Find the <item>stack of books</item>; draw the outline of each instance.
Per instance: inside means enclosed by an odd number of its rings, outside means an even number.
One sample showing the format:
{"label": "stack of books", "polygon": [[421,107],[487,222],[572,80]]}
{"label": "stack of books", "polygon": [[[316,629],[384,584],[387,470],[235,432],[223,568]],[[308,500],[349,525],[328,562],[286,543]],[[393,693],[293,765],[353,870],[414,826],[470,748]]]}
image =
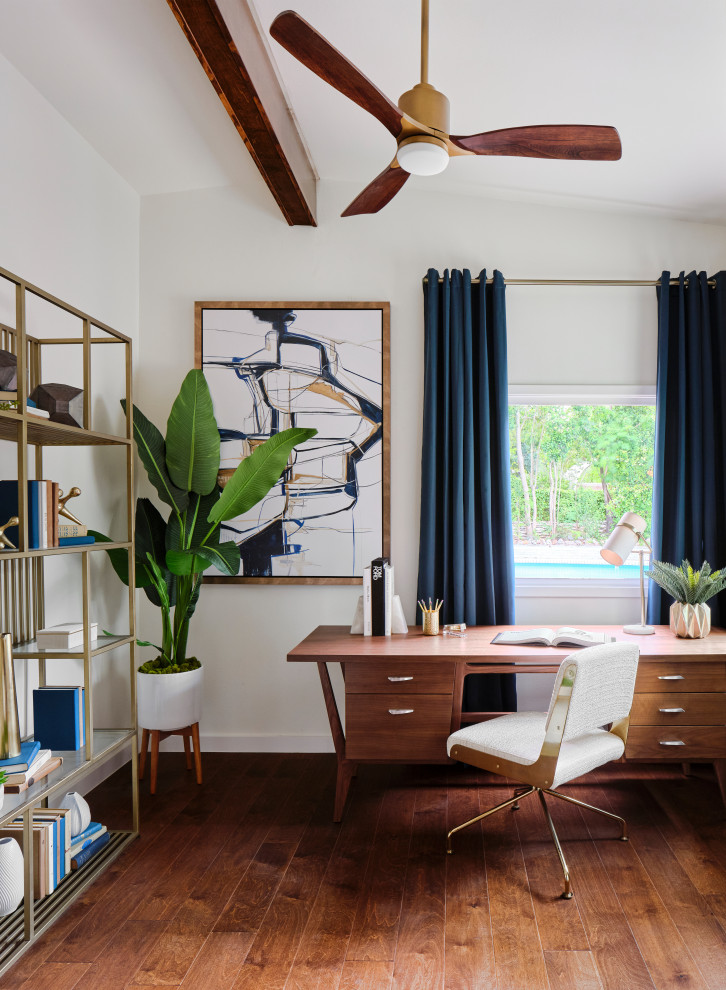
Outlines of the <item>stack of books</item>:
{"label": "stack of books", "polygon": [[[44,549],[59,546],[58,519],[58,509],[59,487],[58,483],[45,480],[28,480],[27,485],[28,541],[28,549]],[[0,480],[0,518],[3,522],[14,516],[19,516],[18,480]],[[19,528],[15,526],[7,529],[4,533],[15,546],[19,547]]]}
{"label": "stack of books", "polygon": [[95,543],[95,537],[88,534],[88,529],[85,525],[74,523],[64,523],[60,522],[58,527],[59,531],[59,546],[69,546],[86,545]]}
{"label": "stack of books", "polygon": [[21,756],[0,760],[0,769],[7,775],[4,784],[6,794],[21,793],[33,784],[44,778],[62,764],[62,757],[53,755],[49,748],[42,749],[39,741],[30,740],[21,744]]}
{"label": "stack of books", "polygon": [[394,576],[394,569],[387,558],[382,557],[372,560],[370,565],[363,570],[363,629],[364,635],[390,635],[392,628],[392,611]]}
{"label": "stack of books", "polygon": [[[77,750],[83,747],[86,741],[85,720],[84,690],[82,686],[65,686],[47,685],[33,690],[34,735],[41,745],[52,750]],[[45,645],[38,632],[38,645]]]}
{"label": "stack of books", "polygon": [[[33,868],[34,874],[33,895],[36,900],[53,892],[72,869],[69,809],[47,809],[33,810]],[[10,822],[6,822],[0,829],[0,838],[13,837],[23,849],[23,822],[21,816]]]}
{"label": "stack of books", "polygon": [[110,840],[110,836],[105,825],[91,821],[88,827],[78,835],[71,837],[70,856],[70,871],[75,871],[91,860]]}

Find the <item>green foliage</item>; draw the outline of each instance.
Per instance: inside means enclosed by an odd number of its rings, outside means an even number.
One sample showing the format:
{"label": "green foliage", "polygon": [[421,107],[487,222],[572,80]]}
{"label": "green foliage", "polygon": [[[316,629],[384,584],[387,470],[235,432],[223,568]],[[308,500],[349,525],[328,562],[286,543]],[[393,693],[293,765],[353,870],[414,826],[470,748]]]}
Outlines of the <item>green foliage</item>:
{"label": "green foliage", "polygon": [[653,560],[647,575],[676,601],[685,604],[696,604],[706,602],[726,587],[726,572],[722,570],[712,571],[708,562],[704,561],[699,570],[694,571],[688,560],[683,560],[679,568],[667,562]]}
{"label": "green foliage", "polygon": [[[239,464],[223,490],[216,484],[220,465],[220,437],[204,372],[194,369],[186,375],[168,418],[166,438],[134,405],[133,416],[134,436],[139,456],[160,499],[172,509],[166,522],[150,500],[142,497],[137,502],[135,521],[135,577],[137,587],[143,587],[150,601],[160,609],[162,625],[162,644],[138,641],[141,646],[155,646],[160,656],[139,668],[147,673],[176,672],[201,666],[195,658],[185,658],[190,622],[199,599],[203,572],[213,565],[226,575],[238,574],[240,564],[239,547],[232,541],[220,542],[220,523],[247,512],[271,491],[284,470],[294,447],[316,435],[317,430],[296,428],[283,431],[257,446],[252,454]],[[128,554],[121,548],[106,551],[119,578],[129,585]],[[112,542],[106,535],[93,533],[99,542]]]}

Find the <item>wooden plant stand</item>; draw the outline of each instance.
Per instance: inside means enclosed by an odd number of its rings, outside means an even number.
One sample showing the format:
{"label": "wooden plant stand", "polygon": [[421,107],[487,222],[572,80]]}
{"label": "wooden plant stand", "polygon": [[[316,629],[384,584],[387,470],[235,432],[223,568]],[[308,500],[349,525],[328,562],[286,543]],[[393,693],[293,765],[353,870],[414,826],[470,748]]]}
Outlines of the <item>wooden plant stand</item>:
{"label": "wooden plant stand", "polygon": [[143,728],[139,765],[139,779],[143,780],[145,771],[147,753],[150,737],[151,741],[150,794],[155,794],[157,776],[159,743],[168,737],[178,735],[183,736],[187,770],[192,770],[190,743],[190,738],[193,743],[194,749],[194,759],[197,783],[202,784],[201,752],[199,734],[199,723],[195,722],[191,725],[173,730],[165,731]]}

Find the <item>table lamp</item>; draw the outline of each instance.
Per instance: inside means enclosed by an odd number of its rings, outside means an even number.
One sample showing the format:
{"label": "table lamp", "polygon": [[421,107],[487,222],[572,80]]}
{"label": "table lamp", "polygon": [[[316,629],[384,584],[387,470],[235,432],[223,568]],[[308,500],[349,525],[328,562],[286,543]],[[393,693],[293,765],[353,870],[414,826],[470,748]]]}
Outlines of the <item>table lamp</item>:
{"label": "table lamp", "polygon": [[[601,550],[601,555],[607,562],[620,567],[632,551],[639,555],[640,592],[641,602],[641,624],[627,625],[622,628],[625,633],[638,635],[651,635],[655,633],[654,628],[646,624],[646,614],[644,572],[644,555],[653,551],[643,536],[646,526],[646,521],[636,513],[626,512],[615,527]],[[641,540],[646,547],[636,546]]]}

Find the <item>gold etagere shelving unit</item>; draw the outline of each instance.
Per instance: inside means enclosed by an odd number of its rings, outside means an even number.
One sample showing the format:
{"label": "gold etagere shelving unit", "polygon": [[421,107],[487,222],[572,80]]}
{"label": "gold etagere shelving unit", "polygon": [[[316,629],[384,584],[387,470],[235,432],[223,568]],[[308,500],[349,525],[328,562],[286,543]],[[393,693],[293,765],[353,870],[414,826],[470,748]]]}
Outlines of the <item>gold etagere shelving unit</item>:
{"label": "gold etagere shelving unit", "polygon": [[[135,673],[135,608],[133,518],[134,495],[132,405],[132,358],[130,338],[0,267],[0,277],[15,288],[15,326],[0,323],[0,347],[17,355],[17,410],[0,410],[0,438],[17,445],[19,540],[17,551],[4,550],[0,556],[0,631],[12,634],[15,662],[37,661],[39,685],[45,685],[47,664],[58,658],[82,660],[85,696],[86,746],[76,752],[63,752],[63,765],[21,794],[6,794],[0,812],[0,824],[23,817],[25,899],[15,913],[0,919],[0,974],[9,968],[22,953],[139,834]],[[126,539],[120,542],[47,549],[28,549],[27,482],[32,462],[35,478],[43,478],[43,447],[91,447],[111,445],[125,447]],[[88,864],[63,879],[53,893],[37,901],[33,897],[33,861],[32,818],[34,809],[53,806],[53,801],[82,783],[84,777],[129,747],[131,751],[131,830],[112,832],[110,841]],[[80,554],[84,647],[76,650],[42,650],[34,637],[45,621],[44,562],[50,555]],[[27,396],[41,381],[43,348],[57,345],[77,345],[82,366],[84,398],[82,427],[59,424],[26,413]],[[91,554],[113,548],[125,549],[129,559],[128,634],[91,638]],[[124,434],[116,435],[94,431],[92,419],[92,346],[102,344],[117,348],[124,367],[126,410]],[[125,728],[94,728],[93,673],[95,659],[121,646],[129,649],[130,710]],[[27,333],[26,308],[32,295],[80,321],[82,333],[75,337],[44,337]]]}

